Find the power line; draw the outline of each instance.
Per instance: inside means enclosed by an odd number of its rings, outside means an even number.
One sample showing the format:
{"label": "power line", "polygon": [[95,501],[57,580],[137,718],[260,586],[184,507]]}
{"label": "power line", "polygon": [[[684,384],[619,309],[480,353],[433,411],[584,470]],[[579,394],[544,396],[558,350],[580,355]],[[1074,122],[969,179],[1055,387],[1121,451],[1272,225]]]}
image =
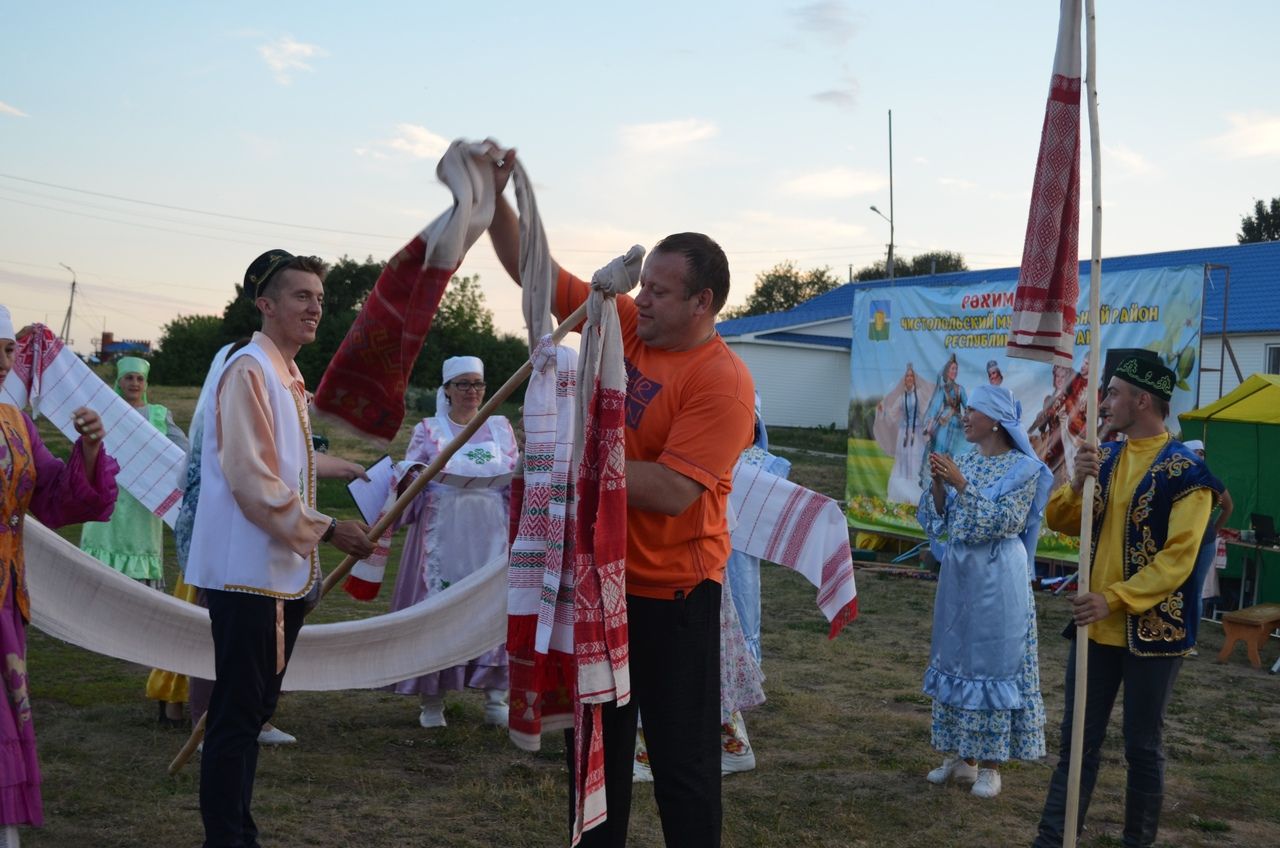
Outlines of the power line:
{"label": "power line", "polygon": [[[0,178],[67,191],[174,211],[239,221],[336,234],[378,238],[402,242],[408,241],[408,237],[292,223],[197,209],[58,184],[4,173],[0,173]],[[807,254],[831,252],[852,252],[868,250],[878,251],[883,248],[880,244],[863,244],[794,248],[759,248],[742,250],[734,249],[725,251],[734,255],[787,254]],[[556,247],[556,253],[563,254],[579,253],[586,254],[617,255],[617,249],[594,248]],[[188,224],[193,223],[166,219],[155,219],[168,222]],[[67,202],[73,202],[50,197],[46,195],[35,196]],[[241,231],[216,228],[228,232],[246,234]],[[109,208],[84,204],[94,208],[116,211]],[[50,211],[67,211],[73,214],[88,214],[65,210],[53,209]],[[114,219],[114,223],[129,223]],[[197,235],[192,233],[180,233],[188,235]]]}
{"label": "power line", "polygon": [[393,239],[402,238],[397,236],[290,223],[210,211],[162,203],[52,183],[8,174],[0,173],[0,178],[8,179],[56,189],[170,210],[254,223],[264,224],[338,234]]}
{"label": "power line", "polygon": [[[55,202],[61,204],[68,204],[123,215],[134,216],[164,223],[200,227],[220,232],[251,237],[261,241],[264,237],[263,233],[176,218],[169,216],[155,215],[139,211],[132,211],[106,205],[90,203],[37,192],[30,192],[5,186],[0,188],[6,192],[15,192],[21,195]],[[337,249],[347,249],[346,245],[330,242],[312,241],[311,243],[324,245]],[[18,203],[27,202],[6,195],[0,193],[0,199]],[[66,211],[75,214],[77,210],[65,210],[54,207],[42,207],[55,211]],[[134,222],[113,218],[108,220],[124,224],[134,224]]]}

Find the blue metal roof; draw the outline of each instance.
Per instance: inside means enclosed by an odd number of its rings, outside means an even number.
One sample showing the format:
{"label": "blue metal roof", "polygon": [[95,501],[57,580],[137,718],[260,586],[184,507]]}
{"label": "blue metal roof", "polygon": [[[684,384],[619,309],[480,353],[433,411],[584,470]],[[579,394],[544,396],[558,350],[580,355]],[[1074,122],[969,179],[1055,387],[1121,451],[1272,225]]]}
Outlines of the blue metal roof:
{"label": "blue metal roof", "polygon": [[788,342],[795,342],[840,348],[851,350],[851,339],[847,337],[829,336],[790,332],[771,332],[762,335],[760,338],[773,341]]}
{"label": "blue metal roof", "polygon": [[[1227,266],[1230,270],[1230,294],[1227,332],[1232,333],[1280,332],[1280,241],[1224,246],[1104,258],[1102,266],[1104,272],[1210,264]],[[995,282],[1016,282],[1019,271],[1017,267],[946,273],[928,276],[845,284],[787,311],[722,321],[717,326],[720,335],[728,337],[764,333],[790,327],[852,316],[854,290],[899,285],[961,286]],[[1214,270],[1204,298],[1205,332],[1213,334],[1219,326],[1223,310],[1223,270]],[[786,336],[788,341],[810,341],[815,338],[792,333],[774,332],[769,337]],[[1089,274],[1088,261],[1082,261],[1079,268],[1082,278]]]}

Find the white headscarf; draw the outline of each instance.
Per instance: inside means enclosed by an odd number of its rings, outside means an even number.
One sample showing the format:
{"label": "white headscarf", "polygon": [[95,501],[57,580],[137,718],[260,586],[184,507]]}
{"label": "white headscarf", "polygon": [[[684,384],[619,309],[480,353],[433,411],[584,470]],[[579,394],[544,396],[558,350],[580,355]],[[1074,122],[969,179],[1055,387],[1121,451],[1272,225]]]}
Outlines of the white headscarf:
{"label": "white headscarf", "polygon": [[11,315],[7,307],[0,305],[0,339],[16,339],[16,335]]}
{"label": "white headscarf", "polygon": [[484,376],[484,366],[482,360],[474,356],[456,356],[444,360],[442,371],[442,383],[437,392],[436,416],[442,420],[446,418],[451,407],[444,386],[456,377],[464,374],[475,373]]}

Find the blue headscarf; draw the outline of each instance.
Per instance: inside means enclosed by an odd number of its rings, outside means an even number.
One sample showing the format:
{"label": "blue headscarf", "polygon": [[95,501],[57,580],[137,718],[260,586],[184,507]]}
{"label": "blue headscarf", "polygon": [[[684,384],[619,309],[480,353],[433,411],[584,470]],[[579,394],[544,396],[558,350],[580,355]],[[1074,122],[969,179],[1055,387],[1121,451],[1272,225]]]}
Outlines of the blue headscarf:
{"label": "blue headscarf", "polygon": [[[1046,464],[1037,456],[1021,423],[1022,408],[1011,392],[1002,386],[983,384],[975,388],[969,395],[969,407],[982,413],[997,422],[1010,438],[1016,450],[1030,458],[1039,467],[1032,470],[1037,476],[1036,492],[1024,531],[1019,535],[1027,549],[1029,565],[1034,562],[1035,551],[1044,510],[1051,492],[1053,481],[1053,474]],[[1026,476],[1020,476],[1025,482]]]}

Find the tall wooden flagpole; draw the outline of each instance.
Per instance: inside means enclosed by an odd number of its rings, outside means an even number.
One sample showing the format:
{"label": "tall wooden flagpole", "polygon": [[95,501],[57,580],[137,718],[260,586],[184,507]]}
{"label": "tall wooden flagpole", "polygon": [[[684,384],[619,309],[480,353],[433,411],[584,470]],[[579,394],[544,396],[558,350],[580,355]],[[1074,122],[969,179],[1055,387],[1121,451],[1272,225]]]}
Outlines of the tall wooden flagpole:
{"label": "tall wooden flagpole", "polygon": [[[1091,204],[1092,212],[1089,311],[1089,371],[1087,381],[1087,443],[1097,448],[1098,394],[1099,375],[1102,370],[1100,312],[1101,226],[1101,176],[1099,124],[1096,85],[1096,28],[1094,0],[1085,0],[1086,32],[1086,84],[1091,156]],[[1075,848],[1077,835],[1088,669],[1089,628],[1085,625],[1077,629],[1075,651],[1074,693],[1066,809],[1063,848]],[[1097,482],[1096,477],[1090,476],[1083,482],[1078,581],[1078,592],[1088,592],[1090,588],[1093,528],[1093,506]]]}

